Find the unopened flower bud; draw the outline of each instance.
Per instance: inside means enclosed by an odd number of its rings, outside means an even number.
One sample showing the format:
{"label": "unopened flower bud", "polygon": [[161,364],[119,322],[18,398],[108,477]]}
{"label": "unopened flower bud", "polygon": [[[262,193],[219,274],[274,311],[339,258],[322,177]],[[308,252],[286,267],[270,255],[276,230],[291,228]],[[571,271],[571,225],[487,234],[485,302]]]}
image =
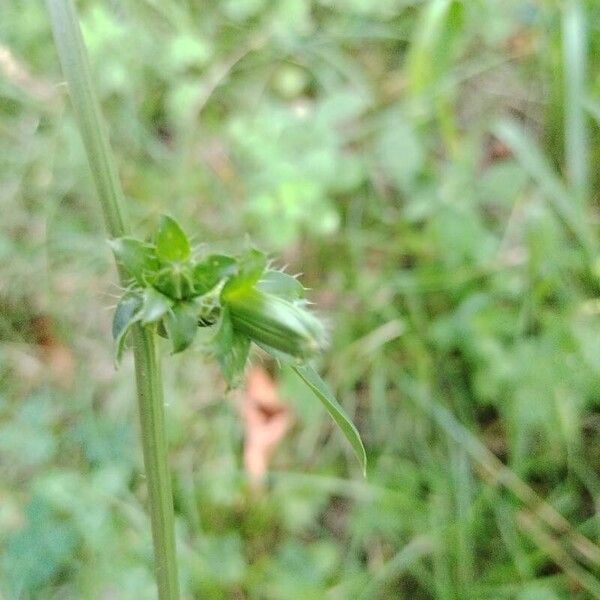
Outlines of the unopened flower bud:
{"label": "unopened flower bud", "polygon": [[326,335],[324,327],[318,319],[304,308],[291,302],[248,286],[225,290],[222,299],[224,304],[228,306],[234,328],[245,334],[255,341],[294,357],[305,359],[321,351],[326,344]]}

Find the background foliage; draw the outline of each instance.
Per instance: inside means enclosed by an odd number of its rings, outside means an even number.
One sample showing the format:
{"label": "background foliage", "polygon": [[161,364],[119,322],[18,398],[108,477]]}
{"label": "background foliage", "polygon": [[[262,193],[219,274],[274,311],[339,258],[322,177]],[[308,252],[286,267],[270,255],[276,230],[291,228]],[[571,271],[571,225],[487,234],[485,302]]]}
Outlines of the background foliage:
{"label": "background foliage", "polygon": [[[235,395],[228,394],[215,369],[196,352],[164,360],[181,573],[185,597],[294,599],[397,598],[516,598],[520,600],[600,597],[598,549],[580,537],[598,541],[600,331],[596,208],[600,153],[600,7],[597,2],[360,0],[116,1],[78,1],[97,86],[138,234],[153,230],[160,212],[169,211],[202,241],[223,240],[234,247],[246,235],[300,273],[331,329],[332,347],[321,368],[365,438],[371,466],[367,481],[321,408],[285,371],[278,376],[279,393],[294,408],[295,424],[274,457],[264,492],[252,493],[242,466],[243,432]],[[152,598],[155,594],[130,359],[115,373],[112,362],[110,324],[115,277],[83,151],[65,96],[43,3],[2,1],[0,31],[0,169],[3,224],[0,233],[0,594],[7,598]]]}

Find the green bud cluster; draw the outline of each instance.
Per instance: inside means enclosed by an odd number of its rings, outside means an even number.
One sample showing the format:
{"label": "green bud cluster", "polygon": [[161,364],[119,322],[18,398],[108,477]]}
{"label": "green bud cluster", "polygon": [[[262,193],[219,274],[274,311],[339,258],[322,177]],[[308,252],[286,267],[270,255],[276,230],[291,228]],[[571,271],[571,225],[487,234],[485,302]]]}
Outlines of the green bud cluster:
{"label": "green bud cluster", "polygon": [[290,366],[321,402],[351,444],[364,470],[366,466],[366,455],[359,433],[317,373],[306,361],[324,349],[326,342],[326,331],[317,317],[308,310],[303,287],[297,279],[281,271],[270,269],[266,255],[254,248],[239,256],[202,253],[199,248],[192,248],[186,235],[176,221],[163,215],[153,240],[148,242],[129,237],[112,240],[110,244],[118,262],[130,277],[130,282],[116,308],[113,325],[117,362],[122,355],[127,334],[134,323],[156,327],[158,333],[169,339],[174,353],[182,351],[191,345],[200,327],[210,327],[213,331],[211,349],[228,384],[234,386],[240,382],[248,358],[251,342]]}
{"label": "green bud cluster", "polygon": [[163,215],[153,240],[146,242],[131,238],[120,238],[112,241],[111,246],[118,261],[131,277],[131,282],[116,310],[113,328],[117,349],[117,359],[121,357],[127,332],[132,323],[157,324],[159,332],[170,339],[173,352],[180,352],[191,344],[199,327],[215,325],[213,350],[230,384],[238,380],[246,362],[251,340],[279,358],[283,356],[302,362],[323,350],[326,344],[325,329],[320,321],[307,310],[303,286],[294,278],[280,271],[270,269],[265,254],[253,249],[238,257],[219,254],[202,255],[198,248],[192,248],[186,235],[174,219]]}

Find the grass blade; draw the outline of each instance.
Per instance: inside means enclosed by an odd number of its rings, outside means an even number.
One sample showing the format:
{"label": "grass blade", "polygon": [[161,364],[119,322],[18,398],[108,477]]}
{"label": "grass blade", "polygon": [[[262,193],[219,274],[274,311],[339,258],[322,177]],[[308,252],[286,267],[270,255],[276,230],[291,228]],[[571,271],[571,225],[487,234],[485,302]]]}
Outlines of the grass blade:
{"label": "grass blade", "polygon": [[589,190],[589,143],[584,105],[587,58],[587,43],[584,11],[580,0],[570,0],[565,3],[563,10],[562,29],[562,41],[564,84],[565,135],[565,157],[567,176],[570,184],[578,200],[584,203],[588,196]]}
{"label": "grass blade", "polygon": [[506,466],[472,433],[457,419],[451,411],[429,396],[427,392],[410,381],[402,381],[400,386],[415,402],[423,410],[430,415],[434,422],[453,440],[462,447],[475,463],[479,465],[492,479],[494,483],[501,484],[523,503],[538,520],[559,534],[577,555],[579,559],[584,561],[594,570],[600,569],[600,549],[596,544],[573,528],[569,522],[550,504]]}
{"label": "grass blade", "polygon": [[572,196],[562,180],[556,173],[535,143],[529,139],[518,125],[510,121],[500,121],[494,128],[495,135],[509,147],[523,167],[538,185],[550,203],[556,213],[580,244],[591,257],[595,254],[596,244],[593,235],[583,217],[583,207],[575,206],[572,201]]}
{"label": "grass blade", "polygon": [[561,568],[574,584],[589,592],[591,598],[600,598],[600,581],[592,574],[579,565],[564,549],[559,542],[545,531],[540,526],[532,514],[526,511],[522,511],[517,514],[517,521],[521,529],[526,532],[537,545],[552,559],[555,564]]}

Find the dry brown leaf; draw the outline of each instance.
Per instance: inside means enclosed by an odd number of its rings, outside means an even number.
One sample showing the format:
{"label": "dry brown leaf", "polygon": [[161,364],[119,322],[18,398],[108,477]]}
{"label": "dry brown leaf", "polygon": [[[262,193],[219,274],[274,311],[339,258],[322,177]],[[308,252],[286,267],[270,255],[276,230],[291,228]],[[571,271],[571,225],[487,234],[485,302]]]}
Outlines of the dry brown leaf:
{"label": "dry brown leaf", "polygon": [[247,371],[246,384],[242,400],[242,414],[245,431],[244,454],[244,465],[253,489],[259,488],[264,477],[267,472],[270,460],[276,447],[289,429],[292,422],[292,415],[289,407],[282,403],[279,397],[276,384],[269,374],[261,366],[254,366]]}
{"label": "dry brown leaf", "polygon": [[39,348],[42,361],[49,370],[52,381],[64,388],[69,388],[72,384],[75,372],[75,363],[73,355],[69,348],[60,342],[54,333],[54,326],[51,318],[46,315],[38,315],[31,320],[31,325],[34,338]]}

